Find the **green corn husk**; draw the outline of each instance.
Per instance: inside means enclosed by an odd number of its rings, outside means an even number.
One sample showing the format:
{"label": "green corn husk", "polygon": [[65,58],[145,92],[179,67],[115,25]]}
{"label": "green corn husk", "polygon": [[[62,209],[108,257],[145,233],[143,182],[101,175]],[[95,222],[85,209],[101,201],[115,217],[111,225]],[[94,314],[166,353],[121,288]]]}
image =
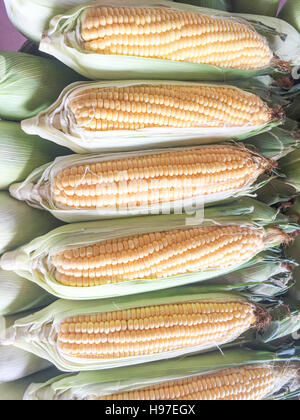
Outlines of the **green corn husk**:
{"label": "green corn husk", "polygon": [[297,192],[294,187],[278,178],[272,180],[261,188],[256,191],[256,196],[258,200],[270,206],[272,206],[280,203],[289,202],[296,196]]}
{"label": "green corn husk", "polygon": [[230,9],[229,8],[229,4],[230,0],[175,0],[175,2],[182,3],[187,3],[187,4],[196,6],[201,7],[208,8],[225,11]]}
{"label": "green corn husk", "polygon": [[279,15],[281,19],[283,19],[290,23],[292,25],[300,32],[300,4],[298,0],[288,0],[283,7]]}
{"label": "green corn husk", "polygon": [[284,128],[276,127],[269,131],[255,136],[251,137],[243,142],[247,148],[253,148],[260,154],[270,159],[279,160],[300,147],[300,129],[291,130],[284,126]]}
{"label": "green corn husk", "polygon": [[[270,238],[265,245],[265,250],[274,247],[289,239],[285,232],[291,233],[297,228],[289,224],[289,219],[277,213],[279,212],[249,198],[245,198],[223,205],[206,208],[203,214],[196,214],[189,216],[185,214],[177,215],[149,216],[143,217],[71,224],[63,226],[37,239],[17,250],[6,254],[0,260],[1,269],[12,271],[36,283],[50,293],[58,297],[77,300],[96,299],[140,293],[168,288],[207,280],[230,273],[242,268],[247,268],[255,263],[272,261],[272,258],[257,256],[253,255],[254,260],[244,261],[237,266],[223,269],[210,270],[194,273],[189,273],[166,278],[135,280],[90,287],[72,287],[63,285],[56,280],[50,256],[64,250],[88,245],[97,242],[139,234],[177,229],[190,228],[202,225],[210,225],[219,224],[228,225],[236,224],[257,226],[265,229],[270,234]],[[274,225],[284,229],[279,232],[277,228],[273,229]],[[264,249],[257,249],[257,255],[264,250]],[[225,290],[230,281],[225,282]],[[255,284],[260,284],[259,278]]]}
{"label": "green corn husk", "polygon": [[296,189],[297,192],[300,192],[300,150],[298,149],[282,159],[280,159],[279,164],[280,171],[284,174],[286,178],[284,179],[286,183],[287,183]]}
{"label": "green corn husk", "polygon": [[65,87],[69,84],[82,79],[76,73],[57,61],[18,52],[4,51],[0,51],[0,118],[16,121],[32,117],[46,108],[53,102]]}
{"label": "green corn husk", "polygon": [[285,378],[278,378],[274,385],[274,391],[264,399],[272,399],[274,393],[278,399],[281,388],[285,387],[284,396],[288,389],[291,393],[299,384],[296,371],[299,367],[300,357],[298,348],[294,350],[290,349],[286,352],[251,350],[236,347],[223,353],[216,351],[201,355],[189,356],[183,358],[163,361],[136,366],[124,367],[102,371],[84,372],[77,374],[67,374],[52,378],[48,382],[31,384],[25,393],[24,400],[91,400],[101,397],[123,392],[140,389],[166,382],[190,377],[203,375],[228,369],[254,365],[272,367],[290,367],[295,363],[295,376],[289,380],[289,375]]}
{"label": "green corn husk", "polygon": [[231,0],[232,10],[237,13],[242,13],[255,14],[276,17],[280,4],[280,0],[258,0],[254,1],[244,0]]}
{"label": "green corn husk", "polygon": [[[128,56],[96,54],[85,51],[82,47],[82,42],[78,29],[82,14],[88,7],[101,6],[106,6],[110,7],[124,5],[120,0],[101,0],[84,4],[52,19],[49,25],[49,30],[44,33],[40,46],[40,50],[54,56],[87,78],[98,80],[103,79],[154,79],[195,80],[235,80],[241,78],[247,78],[272,73],[276,66],[255,70],[228,69],[221,67],[185,62],[144,58]],[[275,56],[279,58],[278,64],[283,61],[298,65],[299,61],[300,34],[290,25],[284,21],[266,16],[250,15],[233,15],[224,11],[202,8],[194,6],[166,1],[146,0],[141,3],[140,0],[131,0],[126,2],[126,7],[167,7],[175,10],[199,12],[210,15],[232,19],[240,20],[251,25],[260,33],[266,37]],[[284,64],[281,69],[287,68]]]}
{"label": "green corn husk", "polygon": [[[289,294],[291,298],[299,302],[300,302],[300,236],[298,235],[295,239],[293,243],[286,249],[286,255],[294,260],[297,264],[294,270],[293,275],[295,282],[294,288],[290,289]],[[299,194],[292,207],[288,208],[287,212],[289,216],[297,220],[300,225],[300,199]]]}
{"label": "green corn husk", "polygon": [[54,368],[49,368],[44,370],[30,375],[20,379],[5,383],[0,383],[0,401],[22,401],[26,390],[32,383],[37,382],[46,381],[60,374],[58,370]]}
{"label": "green corn husk", "polygon": [[[201,283],[205,285],[208,284],[217,291],[219,291],[226,286],[226,291],[240,291],[244,293],[249,293],[254,296],[263,297],[276,297],[285,293],[292,288],[293,284],[292,278],[293,278],[292,272],[294,260],[284,258],[276,253],[261,253],[251,260],[245,267],[229,273],[225,275],[217,277]],[[218,286],[220,286],[220,290],[218,290]]]}
{"label": "green corn husk", "polygon": [[[66,208],[55,201],[54,192],[54,184],[57,173],[69,167],[79,165],[86,168],[88,164],[109,161],[117,161],[121,159],[139,156],[154,155],[164,152],[181,151],[184,149],[176,148],[165,150],[162,149],[134,152],[107,154],[70,155],[58,158],[53,162],[36,169],[24,182],[20,183],[12,184],[9,189],[11,196],[21,201],[25,201],[31,206],[49,211],[52,215],[61,220],[68,223],[97,220],[120,217],[130,217],[143,215],[172,214],[193,213],[198,210],[202,210],[204,206],[211,206],[227,200],[243,196],[253,192],[272,179],[268,177],[262,181],[258,175],[255,181],[254,176],[241,188],[234,188],[227,191],[204,195],[200,191],[198,196],[194,196],[188,199],[172,201],[166,201],[149,205],[142,203],[133,203],[129,206],[124,205],[119,207],[113,205],[109,206],[99,204],[98,208],[84,209],[78,207],[70,208]],[[189,148],[186,150],[201,150],[204,146]],[[263,159],[255,153],[249,151],[255,159]],[[266,161],[265,165],[271,168],[275,163]],[[234,150],[240,146],[231,146]],[[127,184],[130,186],[130,179]],[[242,145],[242,150],[245,150]]]}
{"label": "green corn husk", "polygon": [[288,307],[276,301],[272,304],[264,304],[260,303],[257,318],[257,326],[262,321],[269,320],[267,327],[258,331],[252,327],[235,338],[231,336],[227,340],[214,340],[213,344],[208,342],[202,345],[154,354],[113,359],[89,359],[65,356],[59,347],[57,339],[57,330],[61,322],[72,317],[81,315],[85,316],[94,314],[147,306],[197,301],[230,302],[235,301],[246,302],[257,305],[240,294],[224,293],[216,293],[204,287],[185,287],[162,291],[142,294],[98,301],[81,302],[58,300],[46,308],[26,318],[17,320],[11,328],[7,329],[0,343],[2,345],[12,345],[32,353],[51,362],[59,369],[66,372],[99,370],[169,359],[197,352],[205,352],[219,346],[231,347],[235,345],[256,342],[260,346],[298,330],[300,325],[300,313],[299,309],[291,314]]}
{"label": "green corn husk", "polygon": [[[146,84],[153,86],[163,85],[194,85],[194,82],[158,81],[148,80],[96,82],[78,82],[67,87],[56,101],[47,109],[32,118],[22,121],[22,129],[28,134],[38,135],[68,148],[77,153],[105,152],[126,151],[153,148],[197,145],[205,143],[216,143],[227,139],[242,140],[267,131],[281,124],[283,120],[281,107],[278,113],[278,108],[281,104],[277,96],[271,99],[266,97],[268,95],[267,90],[270,85],[269,78],[265,81],[259,81],[255,82],[249,93],[258,94],[263,100],[268,101],[273,114],[273,119],[269,122],[260,126],[228,127],[200,127],[194,128],[154,127],[132,130],[87,131],[78,126],[70,108],[70,100],[86,90],[113,87],[135,86]],[[236,89],[244,90],[244,84],[237,83]]]}
{"label": "green corn husk", "polygon": [[291,256],[297,263],[298,264],[294,270],[293,274],[295,282],[295,283],[294,287],[290,290],[290,296],[298,301],[300,301],[300,236],[298,236],[295,240],[293,244],[287,249],[287,254]]}
{"label": "green corn husk", "polygon": [[20,246],[38,236],[50,231],[61,224],[49,214],[33,208],[28,207],[25,203],[20,202],[14,199],[6,192],[0,192],[0,230],[1,234],[0,239],[0,255],[19,246]]}
{"label": "green corn husk", "polygon": [[0,190],[7,189],[12,183],[21,181],[31,173],[36,168],[52,160],[56,157],[60,155],[66,154],[65,148],[55,145],[36,136],[30,136],[24,133],[21,128],[19,123],[16,122],[0,121],[0,145],[1,149],[0,162],[0,170],[1,174],[0,185]]}
{"label": "green corn husk", "polygon": [[31,309],[35,309],[47,305],[54,301],[53,297],[46,292],[41,288],[33,283],[11,272],[0,270],[0,316],[7,315],[11,315]]}
{"label": "green corn husk", "polygon": [[[265,86],[269,86],[272,92],[273,96],[279,95],[281,97],[281,101],[277,101],[283,106],[286,116],[291,120],[287,120],[289,126],[292,120],[300,122],[300,84],[296,82],[300,80],[299,66],[294,69],[292,73],[292,77],[295,83],[292,87],[289,86],[290,80],[287,87],[283,88],[283,87],[279,88],[274,85],[271,80],[267,81],[266,79],[264,82]],[[294,124],[294,129],[297,130],[295,123]],[[299,129],[299,123],[298,125],[298,131]],[[291,129],[293,127],[288,127]]]}

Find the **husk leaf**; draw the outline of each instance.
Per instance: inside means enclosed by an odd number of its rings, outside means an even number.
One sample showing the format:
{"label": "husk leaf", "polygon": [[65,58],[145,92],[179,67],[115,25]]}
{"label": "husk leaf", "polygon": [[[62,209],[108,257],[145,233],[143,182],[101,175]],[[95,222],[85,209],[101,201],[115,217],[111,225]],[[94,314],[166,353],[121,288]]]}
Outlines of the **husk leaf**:
{"label": "husk leaf", "polygon": [[0,187],[1,190],[7,189],[11,184],[23,180],[36,168],[46,163],[51,161],[56,157],[66,154],[66,150],[63,148],[50,142],[44,140],[37,136],[32,136],[25,134],[21,128],[19,123],[8,121],[0,121],[0,145],[1,149],[0,160],[0,174],[1,172]]}
{"label": "husk leaf", "polygon": [[60,223],[50,215],[46,213],[36,209],[28,207],[25,203],[20,202],[14,199],[6,192],[0,192],[0,243],[0,255],[3,253],[22,245],[39,235],[41,235],[60,225]]}
{"label": "husk leaf", "polygon": [[57,97],[66,86],[82,78],[70,69],[57,61],[31,55],[18,52],[6,51],[0,51],[0,118],[10,120],[18,121],[23,119],[32,117],[49,106]]}

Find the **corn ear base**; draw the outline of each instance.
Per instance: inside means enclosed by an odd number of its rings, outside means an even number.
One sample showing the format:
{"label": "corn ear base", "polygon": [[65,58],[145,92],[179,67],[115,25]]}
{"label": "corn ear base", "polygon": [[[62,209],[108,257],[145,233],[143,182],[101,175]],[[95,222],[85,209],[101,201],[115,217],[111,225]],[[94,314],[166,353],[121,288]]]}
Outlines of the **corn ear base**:
{"label": "corn ear base", "polygon": [[[231,69],[200,64],[143,58],[127,56],[107,55],[86,53],[82,48],[76,36],[75,26],[83,11],[90,7],[101,5],[111,7],[125,4],[117,0],[113,2],[106,0],[87,3],[74,9],[64,15],[60,15],[52,19],[49,25],[49,30],[44,34],[40,46],[40,50],[54,56],[84,76],[91,79],[105,79],[152,78],[182,80],[233,80],[241,78],[247,78],[271,73],[273,69],[271,67],[256,71]],[[268,39],[272,50],[281,60],[290,61],[296,66],[299,61],[298,53],[300,44],[300,37],[298,32],[291,26],[285,22],[278,19],[255,15],[233,15],[223,11],[201,8],[194,6],[166,1],[157,2],[149,0],[142,3],[136,0],[131,0],[130,3],[126,2],[126,6],[170,8],[174,10],[198,12],[214,16],[245,20],[249,19],[251,24]],[[285,39],[278,34],[286,33]],[[65,39],[69,40],[68,46]]]}
{"label": "corn ear base", "polygon": [[23,119],[32,117],[46,108],[52,103],[66,86],[78,80],[78,75],[61,63],[44,58],[18,52],[4,51],[0,51],[0,118],[10,120],[19,121]]}
{"label": "corn ear base", "polygon": [[126,367],[122,367],[118,369],[111,369],[102,371],[82,372],[76,374],[62,375],[57,377],[51,378],[48,382],[31,384],[25,393],[24,400],[88,400],[97,397],[139,389],[165,382],[199,375],[200,376],[227,369],[241,367],[247,365],[261,365],[278,366],[293,363],[297,364],[299,361],[299,356],[297,353],[292,356],[281,356],[274,351],[264,351],[233,348],[226,351],[222,354],[216,351],[205,354],[187,357],[179,359],[161,361],[145,365]]}
{"label": "corn ear base", "polygon": [[29,207],[25,204],[13,199],[7,192],[0,192],[0,213],[1,217],[0,228],[1,232],[0,247],[0,254],[6,252],[24,244],[39,235],[41,235],[60,225],[61,224],[50,215],[39,210]]}
{"label": "corn ear base", "polygon": [[66,154],[66,150],[63,148],[42,139],[36,136],[30,136],[24,133],[21,128],[19,123],[8,121],[0,121],[0,143],[2,152],[0,158],[0,170],[1,174],[0,187],[1,190],[7,189],[13,183],[24,180],[34,169],[52,160],[56,157],[60,155]]}
{"label": "corn ear base", "polygon": [[[219,224],[228,225],[265,226],[266,231],[272,231],[274,225],[288,232],[295,230],[289,223],[288,219],[280,216],[277,211],[249,198],[245,198],[220,206],[205,208],[203,216],[186,217],[186,215],[150,216],[127,219],[120,219],[72,224],[63,226],[42,237],[36,239],[30,243],[15,251],[6,254],[0,259],[0,264],[3,269],[12,271],[34,282],[51,294],[67,299],[81,300],[92,299],[100,299],[165,289],[215,278],[249,266],[257,261],[244,261],[232,267],[222,268],[194,273],[189,273],[163,278],[141,279],[90,287],[73,287],[64,285],[58,282],[52,272],[51,267],[46,261],[48,256],[64,250],[80,246],[84,246],[105,240],[120,238],[132,235],[153,232],[161,232],[173,229],[191,228],[198,226]],[[274,243],[266,244],[266,248],[279,246],[278,239],[275,234]],[[264,250],[260,249],[257,254]]]}

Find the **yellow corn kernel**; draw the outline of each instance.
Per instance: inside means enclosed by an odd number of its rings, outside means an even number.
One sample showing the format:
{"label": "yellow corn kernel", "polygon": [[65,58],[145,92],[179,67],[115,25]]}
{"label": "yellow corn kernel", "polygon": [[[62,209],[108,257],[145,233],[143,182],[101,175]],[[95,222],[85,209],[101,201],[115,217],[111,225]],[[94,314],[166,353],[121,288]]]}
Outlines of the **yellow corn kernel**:
{"label": "yellow corn kernel", "polygon": [[175,151],[164,151],[159,153],[140,155],[113,160],[76,165],[67,168],[58,172],[53,180],[52,189],[53,200],[58,207],[86,209],[103,209],[107,208],[122,209],[138,208],[155,204],[166,203],[211,196],[216,193],[229,192],[233,194],[250,185],[264,172],[272,167],[272,162],[264,157],[254,154],[248,150],[233,146],[220,146],[216,145]]}
{"label": "yellow corn kernel", "polygon": [[254,325],[256,321],[255,308],[251,303],[237,301],[223,302],[194,302],[151,306],[83,316],[76,316],[65,320],[59,326],[57,337],[58,348],[65,356],[94,359],[114,359],[156,354],[198,346],[221,343],[233,340]]}
{"label": "yellow corn kernel", "polygon": [[214,269],[226,268],[242,264],[264,249],[267,236],[263,230],[252,227],[244,227],[237,225],[215,226],[190,228],[143,234],[105,241],[78,248],[69,249],[56,254],[51,257],[51,263],[54,268],[55,277],[58,282],[67,286],[80,287],[88,287],[129,281],[138,279],[157,278],[165,278],[177,275]]}
{"label": "yellow corn kernel", "polygon": [[260,367],[258,364],[253,366],[246,366],[239,368],[233,368],[209,374],[190,377],[183,379],[166,382],[144,388],[100,397],[92,396],[91,399],[104,400],[260,400],[271,394],[274,389],[276,378],[274,370],[270,367]]}
{"label": "yellow corn kernel", "polygon": [[81,35],[86,50],[101,54],[125,55],[205,64],[227,68],[250,69],[260,69],[270,66],[273,54],[266,40],[253,29],[245,24],[226,18],[213,17],[195,12],[178,11],[161,7],[149,8],[121,7],[95,7],[86,9],[81,24]]}
{"label": "yellow corn kernel", "polygon": [[130,130],[160,127],[185,128],[212,127],[257,127],[270,122],[273,118],[272,110],[257,95],[229,86],[206,85],[192,84],[188,85],[168,84],[154,85],[143,84],[121,87],[107,87],[88,89],[74,95],[70,101],[69,107],[78,127],[85,130],[91,131]]}

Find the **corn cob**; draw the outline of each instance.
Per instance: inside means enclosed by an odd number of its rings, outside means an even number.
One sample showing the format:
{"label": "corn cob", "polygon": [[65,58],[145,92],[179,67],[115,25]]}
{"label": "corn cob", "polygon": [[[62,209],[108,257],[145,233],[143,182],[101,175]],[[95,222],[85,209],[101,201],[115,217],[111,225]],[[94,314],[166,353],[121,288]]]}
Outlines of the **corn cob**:
{"label": "corn cob", "polygon": [[260,69],[270,66],[273,54],[266,40],[249,26],[224,18],[211,17],[200,13],[179,11],[163,8],[105,7],[90,7],[83,15],[81,25],[81,34],[86,50],[102,54],[112,54],[145,57],[205,64],[216,66],[252,70]]}
{"label": "corn cob", "polygon": [[[246,331],[259,325],[263,309],[257,307],[245,299],[238,296],[225,294],[217,295],[212,294],[202,295],[192,295],[191,299],[177,298],[170,301],[163,299],[162,303],[154,304],[153,299],[144,306],[136,306],[132,304],[121,310],[114,309],[106,311],[100,308],[97,303],[98,310],[94,310],[95,305],[85,310],[76,305],[71,316],[64,315],[61,319],[48,321],[44,319],[42,324],[31,329],[26,327],[23,332],[13,333],[13,342],[10,342],[10,332],[3,344],[14,344],[15,339],[18,347],[24,338],[27,349],[31,350],[30,344],[35,345],[41,340],[47,346],[53,346],[60,359],[64,361],[69,360],[74,363],[84,366],[83,370],[91,369],[94,364],[110,362],[108,367],[115,366],[124,361],[131,363],[164,358],[165,354],[175,355],[188,353],[192,349],[207,349],[213,346],[233,341]],[[59,306],[64,301],[57,301]],[[18,326],[18,320],[13,328]],[[85,362],[90,361],[85,368]]]}
{"label": "corn cob", "polygon": [[144,80],[146,81],[86,82],[76,83],[68,86],[56,102],[33,118],[22,121],[22,129],[28,134],[34,134],[70,148],[79,153],[135,150],[149,148],[172,146],[186,146],[204,143],[220,142],[226,139],[245,139],[254,133],[261,133],[281,123],[283,113],[280,106],[272,108],[257,95],[230,85],[181,82]]}
{"label": "corn cob", "polygon": [[[180,214],[112,219],[93,222],[68,224],[54,230],[14,251],[4,254],[0,260],[0,267],[4,270],[13,271],[34,282],[55,296],[67,299],[80,300],[100,299],[141,293],[210,280],[218,276],[223,276],[242,268],[247,270],[240,277],[236,274],[234,282],[230,276],[221,281],[220,291],[227,287],[221,285],[230,284],[259,283],[278,273],[278,269],[287,271],[277,258],[278,267],[266,265],[262,272],[250,269],[254,263],[269,263],[265,255],[258,256],[261,252],[290,241],[286,233],[295,230],[284,216],[277,218],[277,211],[248,198],[242,198],[226,205],[206,207],[201,215],[189,217],[185,214]],[[280,229],[271,226],[278,223]]]}
{"label": "corn cob", "polygon": [[88,316],[72,317],[61,323],[58,330],[57,343],[60,350],[65,356],[96,359],[134,357],[162,353],[202,345],[216,341],[230,340],[238,336],[255,324],[256,320],[254,308],[249,303],[229,302],[216,304],[209,302],[195,302],[173,305],[164,305],[140,308]]}
{"label": "corn cob", "polygon": [[272,162],[245,150],[229,146],[207,146],[202,148],[159,153],[99,162],[83,165],[74,165],[58,172],[53,181],[52,193],[55,204],[59,207],[84,209],[115,208],[128,208],[148,206],[159,203],[165,203],[205,196],[209,197],[217,193],[232,191],[238,191],[251,184],[265,171],[271,168]]}
{"label": "corn cob", "polygon": [[154,86],[143,84],[134,86],[88,89],[73,96],[69,104],[71,115],[75,120],[77,127],[90,131],[127,130],[133,130],[156,127],[194,128],[201,127],[229,127],[258,126],[270,122],[273,118],[271,109],[257,96],[229,86],[192,85],[163,85]]}
{"label": "corn cob", "polygon": [[80,248],[75,248],[55,254],[51,257],[51,265],[55,272],[55,277],[58,282],[67,286],[76,287],[87,287],[151,278],[166,278],[182,274],[237,266],[245,262],[264,249],[268,237],[263,230],[251,227],[233,226],[212,226],[136,235],[114,240],[108,240]]}
{"label": "corn cob", "polygon": [[251,365],[238,368],[233,368],[206,375],[200,375],[163,383],[140,389],[98,397],[91,395],[89,399],[94,400],[262,400],[271,394],[274,390],[280,376],[284,376],[286,381],[295,377],[295,369],[281,368],[274,369],[272,366]]}

